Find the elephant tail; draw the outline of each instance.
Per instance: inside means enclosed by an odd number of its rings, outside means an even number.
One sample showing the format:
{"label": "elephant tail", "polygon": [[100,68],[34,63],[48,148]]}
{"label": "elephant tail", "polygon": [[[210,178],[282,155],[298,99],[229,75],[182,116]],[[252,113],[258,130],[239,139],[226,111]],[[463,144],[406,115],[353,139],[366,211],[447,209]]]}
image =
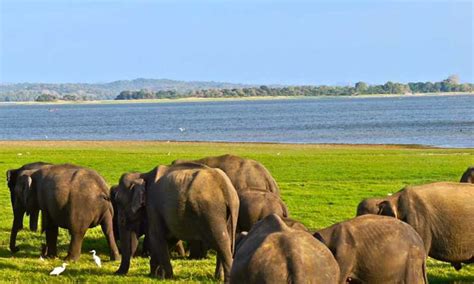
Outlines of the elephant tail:
{"label": "elephant tail", "polygon": [[234,255],[235,247],[235,240],[236,234],[239,205],[239,201],[238,196],[235,200],[230,200],[229,204],[227,204],[226,212],[227,224],[227,229],[230,239],[231,247],[231,251],[232,255]]}

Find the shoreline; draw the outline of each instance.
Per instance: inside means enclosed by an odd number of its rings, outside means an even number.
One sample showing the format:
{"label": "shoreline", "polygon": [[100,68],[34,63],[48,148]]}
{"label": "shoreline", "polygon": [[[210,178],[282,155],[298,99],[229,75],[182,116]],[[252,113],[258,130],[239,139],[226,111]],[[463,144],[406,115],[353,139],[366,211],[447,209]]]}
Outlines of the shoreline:
{"label": "shoreline", "polygon": [[425,145],[415,144],[365,144],[343,143],[288,143],[266,142],[238,142],[216,141],[189,141],[145,140],[0,140],[0,146],[5,147],[81,147],[95,147],[100,146],[104,147],[111,146],[125,147],[134,146],[161,146],[172,145],[205,146],[219,145],[222,146],[235,146],[237,145],[246,147],[259,146],[272,146],[286,148],[319,148],[328,149],[332,148],[337,149],[345,148],[349,149],[353,148],[390,149],[403,149],[412,150],[416,149],[437,150],[444,150],[448,149],[457,150],[461,150],[465,149],[470,150],[474,149],[469,147],[445,147]]}
{"label": "shoreline", "polygon": [[129,100],[102,100],[80,101],[63,101],[47,102],[25,101],[4,102],[0,102],[0,106],[5,105],[77,105],[100,104],[125,104],[148,103],[180,103],[203,102],[244,101],[256,101],[279,100],[311,99],[341,98],[387,98],[410,97],[426,97],[449,96],[455,96],[474,95],[472,92],[442,92],[438,93],[426,93],[404,94],[371,94],[352,96],[265,96],[243,97],[236,98],[232,97],[220,98],[207,98],[191,97],[171,99],[151,99]]}

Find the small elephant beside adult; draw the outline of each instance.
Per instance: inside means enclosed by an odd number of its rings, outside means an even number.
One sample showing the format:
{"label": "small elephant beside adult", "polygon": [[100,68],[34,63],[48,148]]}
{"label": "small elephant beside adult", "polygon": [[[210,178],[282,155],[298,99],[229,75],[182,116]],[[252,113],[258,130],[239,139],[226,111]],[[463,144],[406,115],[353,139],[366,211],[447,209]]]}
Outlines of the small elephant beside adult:
{"label": "small elephant beside adult", "polygon": [[87,229],[100,225],[108,242],[112,259],[119,259],[119,253],[114,239],[112,222],[113,210],[110,199],[108,186],[100,175],[93,170],[70,164],[46,165],[37,170],[23,171],[17,180],[15,190],[16,204],[25,207],[27,212],[42,210],[42,230],[46,235],[46,247],[41,250],[46,252],[46,257],[57,257],[57,240],[59,227],[68,229],[71,236],[71,241],[66,259],[75,261],[80,257],[82,242]]}
{"label": "small elephant beside adult", "polygon": [[[10,251],[13,253],[17,252],[19,249],[16,245],[16,238],[19,230],[23,229],[23,219],[26,212],[26,209],[21,203],[17,202],[17,197],[15,194],[15,189],[17,182],[19,176],[25,171],[33,171],[37,170],[46,165],[51,165],[50,163],[40,162],[36,162],[32,163],[26,164],[19,168],[15,169],[11,169],[6,172],[7,183],[9,188],[12,208],[14,217],[10,237]],[[29,223],[29,227],[31,231],[37,231],[39,212],[39,210],[30,210],[29,212],[30,218]]]}
{"label": "small elephant beside adult", "polygon": [[169,256],[168,247],[180,240],[194,240],[201,241],[217,251],[216,277],[220,277],[223,267],[225,281],[229,279],[239,206],[239,199],[234,187],[226,174],[219,169],[210,168],[204,165],[192,163],[183,163],[171,167],[159,166],[147,173],[126,173],[120,178],[119,187],[116,198],[119,209],[119,213],[122,256],[122,262],[117,273],[122,274],[127,272],[130,264],[130,238],[131,230],[146,214],[148,222],[148,236],[151,259],[150,264],[150,275],[168,278],[174,276]]}
{"label": "small elephant beside adult", "polygon": [[474,167],[472,166],[470,167],[468,167],[466,171],[463,174],[460,180],[460,182],[465,183],[474,183]]}
{"label": "small elephant beside adult", "polygon": [[316,232],[314,236],[329,248],[339,265],[340,271],[340,283],[354,282],[359,283],[427,283],[426,268],[426,254],[422,239],[410,225],[396,219],[384,216],[370,215],[365,215],[342,222]]}
{"label": "small elephant beside adult", "polygon": [[423,240],[425,249],[429,256],[435,259],[451,263],[455,269],[460,270],[463,263],[474,263],[474,232],[473,228],[474,220],[474,184],[447,182],[438,182],[416,186],[408,186],[391,196],[384,198],[373,198],[362,201],[358,206],[357,215],[370,214],[375,214],[391,216],[399,219],[409,224],[416,230]]}
{"label": "small elephant beside adult", "polygon": [[237,238],[236,251],[231,273],[230,283],[338,283],[339,273],[339,267],[330,250],[323,244],[317,240],[300,224],[290,219],[282,218],[274,213],[257,222],[248,233],[241,233]]}

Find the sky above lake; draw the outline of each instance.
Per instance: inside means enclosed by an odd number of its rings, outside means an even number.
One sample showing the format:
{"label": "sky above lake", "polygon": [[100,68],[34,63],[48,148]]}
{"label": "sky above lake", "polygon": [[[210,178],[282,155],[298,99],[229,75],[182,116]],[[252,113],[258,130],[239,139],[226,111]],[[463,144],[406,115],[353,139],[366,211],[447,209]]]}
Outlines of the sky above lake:
{"label": "sky above lake", "polygon": [[146,78],[165,78],[179,80],[219,81],[255,84],[321,84],[340,85],[364,81],[370,83],[428,81],[439,81],[457,73],[463,82],[474,82],[473,59],[473,1],[235,1],[46,1],[0,0],[0,82],[106,82],[123,79]]}

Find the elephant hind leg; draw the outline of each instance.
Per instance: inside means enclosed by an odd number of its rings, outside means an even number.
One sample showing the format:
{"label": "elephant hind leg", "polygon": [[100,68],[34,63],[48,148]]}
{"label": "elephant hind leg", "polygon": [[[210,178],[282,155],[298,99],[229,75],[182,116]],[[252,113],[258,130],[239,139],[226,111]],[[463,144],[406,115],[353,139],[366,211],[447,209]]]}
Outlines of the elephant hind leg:
{"label": "elephant hind leg", "polygon": [[232,250],[231,237],[227,227],[227,223],[225,219],[220,220],[212,217],[204,221],[201,227],[201,235],[204,242],[210,245],[210,247],[215,249],[217,253],[215,276],[218,280],[222,278],[222,267],[224,274],[224,282],[227,283],[230,281],[230,272],[232,264]]}
{"label": "elephant hind leg", "polygon": [[107,212],[105,217],[103,219],[101,224],[101,228],[106,238],[109,247],[111,260],[117,260],[120,258],[118,248],[115,240],[113,226],[113,220],[112,216],[110,212]]}
{"label": "elephant hind leg", "polygon": [[150,276],[154,277],[165,278],[173,278],[173,271],[170,259],[168,243],[165,236],[167,231],[163,221],[158,215],[156,222],[150,222],[149,227],[149,237],[148,242],[150,253]]}
{"label": "elephant hind leg", "polygon": [[58,226],[49,218],[49,214],[43,211],[42,216],[42,229],[45,233],[46,237],[46,247],[41,250],[46,253],[45,257],[52,258],[53,258],[57,257],[57,248],[58,230]]}
{"label": "elephant hind leg", "polygon": [[74,261],[78,260],[80,257],[81,252],[82,244],[86,230],[82,230],[76,230],[72,232],[70,230],[71,237],[71,241],[69,247],[68,254],[65,260],[69,260]]}

